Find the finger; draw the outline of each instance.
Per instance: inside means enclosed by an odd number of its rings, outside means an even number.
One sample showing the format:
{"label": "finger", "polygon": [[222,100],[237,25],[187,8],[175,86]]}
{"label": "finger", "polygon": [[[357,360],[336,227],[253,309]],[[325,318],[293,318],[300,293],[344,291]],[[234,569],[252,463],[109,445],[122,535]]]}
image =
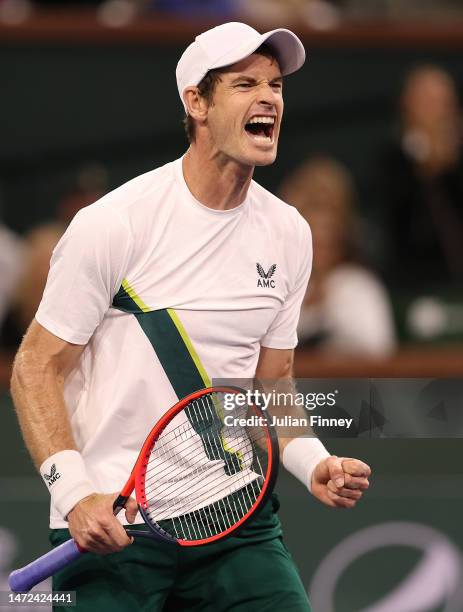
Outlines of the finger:
{"label": "finger", "polygon": [[127,521],[132,524],[134,523],[136,516],[138,512],[138,506],[136,501],[134,498],[130,497],[128,501],[127,501],[125,513]]}
{"label": "finger", "polygon": [[107,554],[121,550],[122,548],[113,541],[98,525],[87,530],[77,541],[86,551],[98,554]]}
{"label": "finger", "polygon": [[89,543],[86,549],[88,552],[92,552],[96,554],[103,555],[114,554],[112,553],[123,551],[123,547],[116,546],[111,544],[103,543],[98,541],[94,541],[96,542]]}
{"label": "finger", "polygon": [[100,524],[102,532],[98,533],[97,539],[106,545],[108,545],[115,551],[119,551],[123,548],[131,543],[131,539],[127,534],[125,530],[118,520],[112,514],[108,517],[102,518]]}
{"label": "finger", "polygon": [[355,477],[345,473],[345,483],[344,485],[346,488],[353,489],[367,490],[369,488],[370,484],[367,478],[361,477]]}
{"label": "finger", "polygon": [[111,546],[102,544],[98,542],[88,542],[85,548],[86,552],[88,552],[100,555],[104,555],[111,554],[114,552],[118,552],[120,550],[116,550]]}
{"label": "finger", "polygon": [[123,505],[118,505],[117,508],[113,508],[116,501],[119,497],[121,493],[114,493],[112,494],[108,494],[107,496],[108,500],[111,504],[111,510],[114,515],[116,515],[121,511],[119,510],[125,509],[126,506],[128,502],[123,503]]}
{"label": "finger", "polygon": [[333,503],[335,507],[350,509],[354,507],[356,503],[356,500],[349,499],[344,497],[342,497],[328,489],[327,490],[327,494],[329,498]]}
{"label": "finger", "polygon": [[[115,493],[105,496],[108,504],[103,515],[100,518],[100,525],[104,534],[102,541],[105,546],[110,546],[113,552],[119,551],[126,546],[132,543],[133,538],[129,537],[119,521],[118,521],[113,513],[113,505],[119,494]],[[130,508],[131,512],[133,512],[133,503],[137,504],[133,498],[129,498],[124,506],[126,509],[126,517],[127,515],[127,508]]]}
{"label": "finger", "polygon": [[335,456],[327,458],[327,465],[329,473],[330,478],[335,484],[339,488],[344,487],[344,474],[343,467],[341,459]]}
{"label": "finger", "polygon": [[349,489],[344,487],[339,490],[331,480],[327,484],[328,489],[333,493],[343,497],[351,499],[358,500],[362,497],[363,493],[359,490],[355,489]]}
{"label": "finger", "polygon": [[123,526],[117,521],[117,527],[115,527],[113,534],[114,540],[117,546],[121,549],[133,543],[133,537],[129,536]]}
{"label": "finger", "polygon": [[344,472],[353,476],[362,477],[368,478],[371,474],[371,467],[362,461],[356,459],[350,458],[341,458],[342,466]]}
{"label": "finger", "polygon": [[339,508],[344,508],[349,509],[354,507],[357,501],[351,499],[342,497],[337,494],[327,489],[327,495],[334,507]]}

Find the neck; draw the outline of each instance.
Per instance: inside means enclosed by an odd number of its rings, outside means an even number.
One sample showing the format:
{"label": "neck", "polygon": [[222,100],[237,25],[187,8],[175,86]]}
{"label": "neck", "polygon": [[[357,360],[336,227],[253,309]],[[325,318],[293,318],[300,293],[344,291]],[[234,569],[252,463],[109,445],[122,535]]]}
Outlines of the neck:
{"label": "neck", "polygon": [[185,181],[190,191],[195,198],[204,205],[215,210],[228,210],[239,206],[245,199],[252,178],[254,167],[242,165],[222,154],[209,154],[205,151],[203,152],[196,144],[192,144],[183,159],[183,172]]}

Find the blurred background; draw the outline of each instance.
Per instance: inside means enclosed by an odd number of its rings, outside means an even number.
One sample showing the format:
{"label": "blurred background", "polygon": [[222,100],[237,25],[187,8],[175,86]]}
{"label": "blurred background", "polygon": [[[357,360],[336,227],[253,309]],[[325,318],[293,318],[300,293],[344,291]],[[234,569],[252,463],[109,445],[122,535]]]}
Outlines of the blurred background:
{"label": "blurred background", "polygon": [[[180,156],[187,147],[182,126],[182,109],[176,89],[175,67],[180,55],[196,34],[224,21],[241,20],[263,31],[278,27],[293,28],[306,45],[309,60],[301,70],[285,82],[285,117],[276,164],[256,171],[256,180],[300,210],[312,226],[315,258],[312,277],[300,320],[296,370],[298,377],[463,378],[463,166],[462,143],[463,45],[463,4],[455,0],[82,0],[0,0],[0,73],[2,77],[0,112],[0,389],[1,415],[0,484],[4,493],[0,516],[0,584],[11,566],[46,550],[47,495],[23,448],[8,392],[11,361],[40,300],[53,248],[75,213],[124,181]],[[463,474],[460,439],[360,439],[325,441],[334,454],[362,457],[375,469],[372,489],[358,511],[334,513],[313,503],[296,482],[283,475],[279,485],[288,543],[312,597],[315,612],[352,612],[463,611],[462,549]]]}

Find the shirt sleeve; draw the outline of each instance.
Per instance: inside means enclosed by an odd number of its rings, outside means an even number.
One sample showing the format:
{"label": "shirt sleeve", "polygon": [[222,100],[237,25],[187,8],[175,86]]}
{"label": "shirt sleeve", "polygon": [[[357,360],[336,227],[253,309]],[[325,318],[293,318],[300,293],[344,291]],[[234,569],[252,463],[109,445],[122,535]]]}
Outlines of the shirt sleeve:
{"label": "shirt sleeve", "polygon": [[261,341],[261,345],[268,348],[285,349],[290,349],[295,347],[298,341],[297,336],[297,325],[299,320],[301,305],[305,295],[312,268],[312,238],[310,229],[307,223],[300,216],[298,248],[293,257],[295,266],[298,271],[295,277],[294,286],[290,291],[267,332]]}
{"label": "shirt sleeve", "polygon": [[110,307],[112,300],[124,277],[130,254],[131,241],[129,227],[124,222],[117,211],[106,205],[98,203],[82,209],[75,217],[53,252],[45,290],[35,318],[44,327],[55,335],[68,342],[76,344],[86,344]]}

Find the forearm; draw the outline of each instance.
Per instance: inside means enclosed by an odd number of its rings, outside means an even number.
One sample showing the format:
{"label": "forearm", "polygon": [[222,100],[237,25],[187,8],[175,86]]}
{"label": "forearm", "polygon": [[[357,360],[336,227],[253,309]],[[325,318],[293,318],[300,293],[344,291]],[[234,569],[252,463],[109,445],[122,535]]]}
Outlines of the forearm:
{"label": "forearm", "polygon": [[[254,380],[254,389],[270,397],[275,397],[288,398],[287,402],[272,401],[267,404],[266,409],[271,419],[275,418],[281,418],[287,415],[299,418],[304,417],[304,409],[300,406],[296,406],[292,399],[295,395],[296,389],[293,373],[294,352],[290,350],[269,349],[262,346]],[[277,426],[276,430],[279,440],[280,454],[282,454],[287,444],[295,437],[307,435],[307,428],[290,430],[286,427]]]}
{"label": "forearm", "polygon": [[[267,398],[275,397],[277,401],[269,402],[266,410],[272,423],[276,423],[275,428],[279,443],[281,460],[286,469],[311,490],[312,473],[319,462],[331,456],[317,437],[308,423],[307,412],[296,400],[297,389],[293,377],[289,374],[274,380],[262,380],[256,381],[261,392],[267,394]],[[288,425],[286,416],[291,420]]]}
{"label": "forearm", "polygon": [[[262,394],[265,411],[271,422],[276,424],[274,426],[278,437],[280,449],[280,454],[282,455],[287,445],[293,440],[297,438],[314,438],[316,437],[308,422],[306,409],[296,401],[297,391],[295,381],[290,371],[287,375],[270,380],[255,377],[255,387]],[[285,416],[291,418],[291,424],[288,424]]]}
{"label": "forearm", "polygon": [[64,398],[64,378],[59,372],[52,360],[43,360],[27,351],[20,350],[15,360],[11,384],[11,392],[20,426],[25,443],[35,465],[38,469],[47,458],[60,451],[77,448],[72,434]]}
{"label": "forearm", "polygon": [[94,493],[95,489],[87,473],[83,458],[77,451],[66,409],[63,390],[64,378],[54,360],[41,356],[40,351],[28,352],[20,349],[15,362],[11,384],[11,391],[21,429],[26,446],[52,497],[53,504],[64,519],[78,502]]}
{"label": "forearm", "polygon": [[305,402],[300,403],[293,400],[298,392],[292,374],[292,369],[294,354],[292,350],[262,348],[255,376],[259,389],[268,393],[274,391],[284,393],[285,402],[277,401],[269,402],[271,416],[288,416],[295,417],[295,421],[291,420],[289,427],[285,424],[277,426],[282,462],[286,469],[305,485],[317,499],[331,507],[353,507],[368,486],[368,477],[371,471],[367,465],[355,460],[344,460],[330,455],[311,429],[305,408]]}

